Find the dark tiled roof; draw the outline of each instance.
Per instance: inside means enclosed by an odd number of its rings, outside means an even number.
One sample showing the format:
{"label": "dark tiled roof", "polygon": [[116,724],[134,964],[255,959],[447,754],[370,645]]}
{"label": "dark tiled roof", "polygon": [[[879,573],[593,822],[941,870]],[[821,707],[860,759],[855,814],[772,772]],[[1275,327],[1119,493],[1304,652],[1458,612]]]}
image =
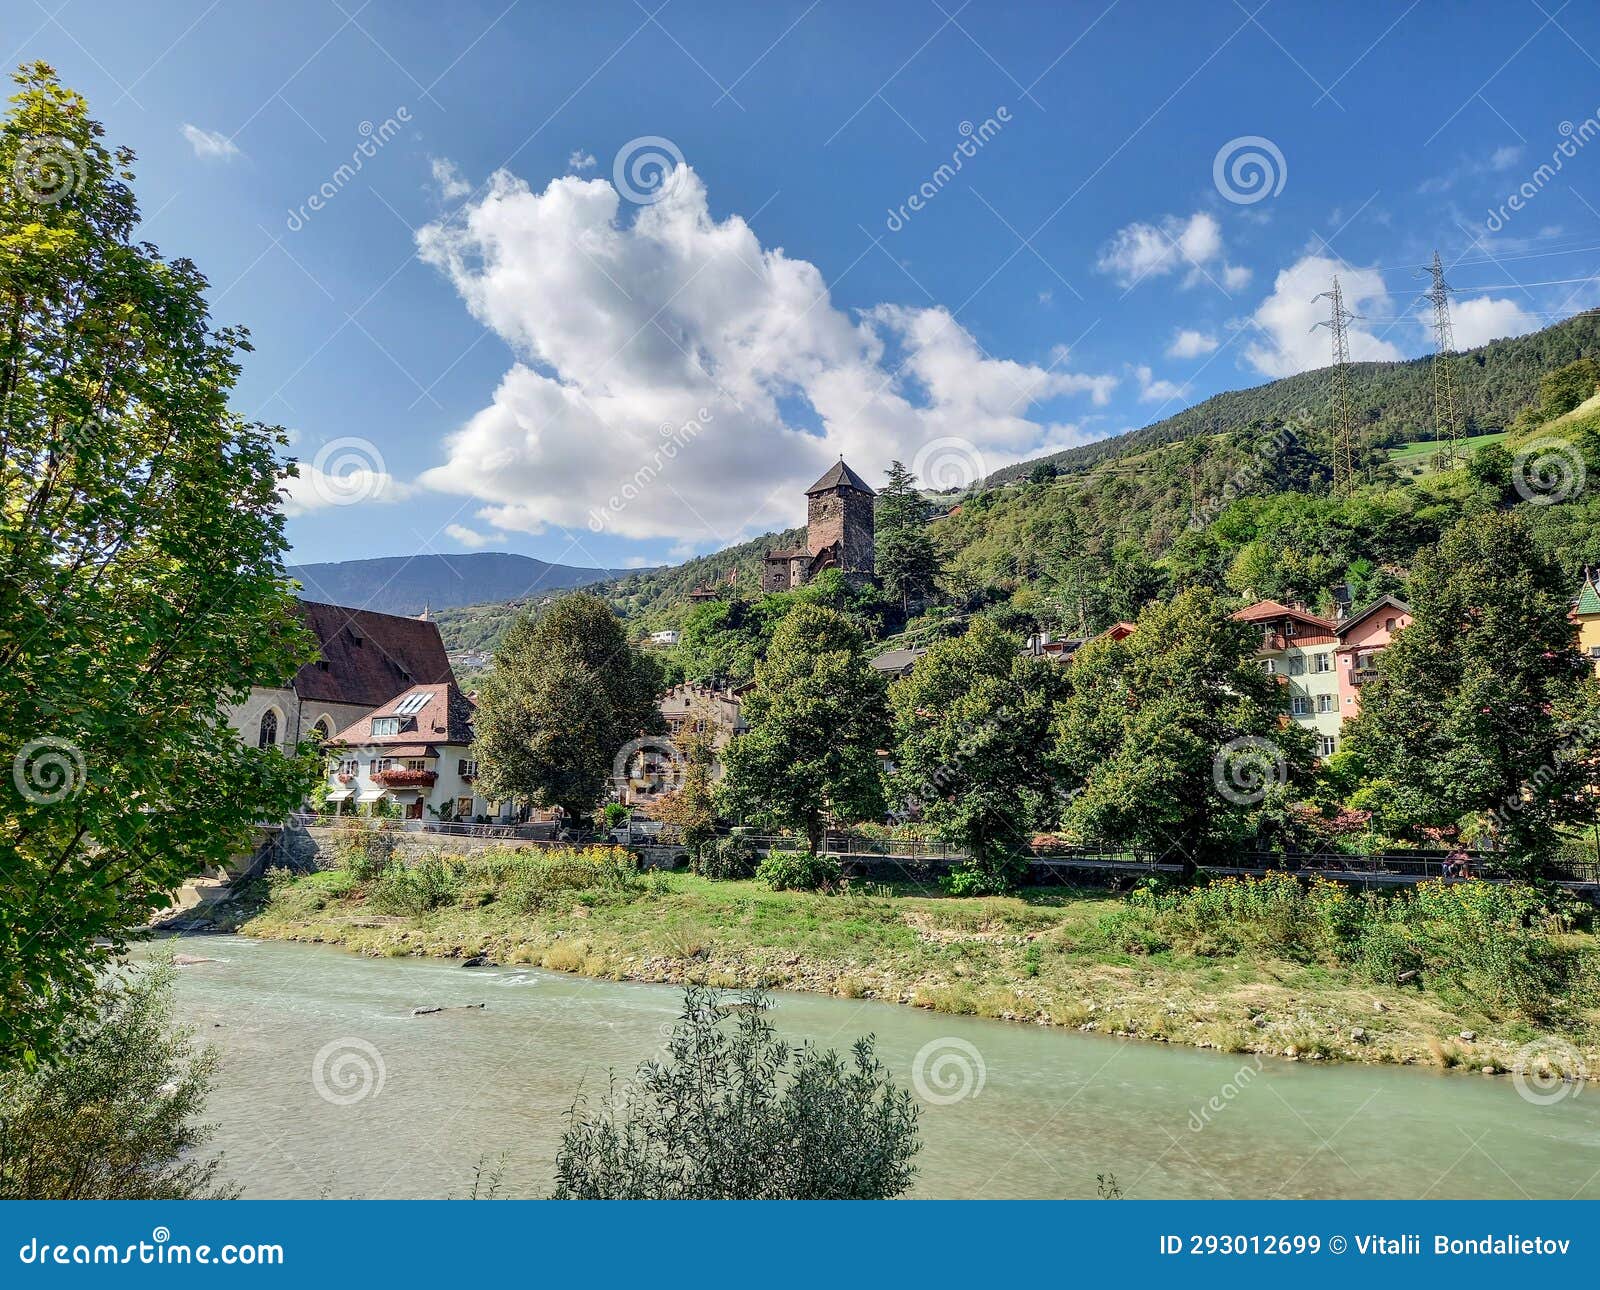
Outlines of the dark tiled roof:
{"label": "dark tiled roof", "polygon": [[[419,684],[385,702],[336,735],[333,743],[354,746],[364,745],[471,744],[473,737],[471,722],[474,706],[453,682]],[[372,723],[377,718],[400,715],[400,728],[396,733],[376,736],[372,734]],[[430,699],[414,713],[398,713],[408,696],[428,694]]]}
{"label": "dark tiled roof", "polygon": [[874,490],[841,459],[813,485],[805,491],[807,496],[841,487],[849,487],[865,493],[870,496],[875,494]]}
{"label": "dark tiled roof", "polygon": [[887,651],[869,660],[869,666],[880,672],[902,674],[909,672],[917,660],[927,653],[925,648],[902,648]]}
{"label": "dark tiled roof", "polygon": [[340,703],[376,707],[418,683],[443,684],[454,680],[437,625],[429,621],[302,600],[296,602],[303,621],[319,642],[320,660],[302,667],[291,684],[303,700]]}
{"label": "dark tiled roof", "polygon": [[794,549],[772,550],[766,551],[766,558],[770,560],[787,560],[795,558],[809,558],[810,551],[799,548]]}

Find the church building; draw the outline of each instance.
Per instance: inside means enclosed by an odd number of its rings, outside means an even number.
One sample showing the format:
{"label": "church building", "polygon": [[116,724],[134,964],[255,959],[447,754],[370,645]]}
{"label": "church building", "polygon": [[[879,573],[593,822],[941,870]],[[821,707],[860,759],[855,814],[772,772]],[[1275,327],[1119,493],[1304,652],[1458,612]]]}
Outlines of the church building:
{"label": "church building", "polygon": [[781,592],[807,584],[826,569],[838,568],[852,583],[868,583],[874,579],[874,490],[841,459],[806,491],[808,502],[807,547],[790,550],[774,550],[766,552],[762,574],[762,592]]}

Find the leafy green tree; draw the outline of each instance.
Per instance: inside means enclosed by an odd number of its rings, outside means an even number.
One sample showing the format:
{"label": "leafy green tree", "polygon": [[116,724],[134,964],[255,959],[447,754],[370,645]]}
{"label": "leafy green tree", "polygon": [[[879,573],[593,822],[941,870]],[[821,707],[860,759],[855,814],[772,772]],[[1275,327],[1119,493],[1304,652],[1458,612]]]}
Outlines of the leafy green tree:
{"label": "leafy green tree", "polygon": [[53,1056],[29,1071],[17,1066],[0,1074],[0,1199],[74,1199],[137,1200],[230,1198],[238,1193],[217,1180],[222,1159],[199,1157],[212,1128],[200,1122],[219,1062],[215,1049],[196,1050],[189,1030],[173,1027],[171,992],[174,971],[170,963],[157,962],[125,972],[97,987],[63,1028],[61,1045]]}
{"label": "leafy green tree", "polygon": [[1284,719],[1282,691],[1253,661],[1261,628],[1234,620],[1212,592],[1191,588],[1167,603],[1148,606],[1126,640],[1098,639],[1082,648],[1072,666],[1072,694],[1057,708],[1056,753],[1070,797],[1064,823],[1089,840],[1151,851],[1193,864],[1213,862],[1254,841],[1257,820],[1267,800],[1310,771],[1309,735]]}
{"label": "leafy green tree", "polygon": [[1586,355],[1546,375],[1541,379],[1539,389],[1541,418],[1547,421],[1568,412],[1593,395],[1600,384],[1600,363]]}
{"label": "leafy green tree", "polygon": [[1562,825],[1590,823],[1600,741],[1600,688],[1575,648],[1569,611],[1570,588],[1555,563],[1537,549],[1524,522],[1514,513],[1482,515],[1455,525],[1434,549],[1420,553],[1407,592],[1415,619],[1378,658],[1376,680],[1363,687],[1361,714],[1346,728],[1345,745],[1360,756],[1370,779],[1387,785],[1388,813],[1419,827],[1449,828],[1471,813],[1482,813],[1501,845],[1516,859],[1532,862],[1551,853]]}
{"label": "leafy green tree", "polygon": [[1028,478],[1030,484],[1039,485],[1053,485],[1059,476],[1059,469],[1054,461],[1044,460],[1035,465],[1029,473]]}
{"label": "leafy green tree", "polygon": [[16,74],[20,89],[0,127],[0,928],[0,1066],[39,1055],[73,1004],[86,998],[127,928],[146,922],[183,880],[250,848],[260,821],[278,819],[302,801],[318,775],[313,760],[245,746],[223,718],[255,685],[282,685],[315,649],[298,621],[282,569],[281,430],[241,421],[227,408],[247,334],[210,323],[202,273],[186,259],[168,261],[141,239],[129,150],[108,151],[83,99],[38,62]]}
{"label": "leafy green tree", "polygon": [[866,663],[862,632],[843,615],[820,606],[804,605],[792,609],[776,630],[767,656],[756,668],[755,687],[744,703],[749,729],[724,750],[725,776],[721,790],[728,813],[804,831],[812,853],[820,849],[827,814],[849,821],[881,818],[884,802],[877,751],[887,745],[888,726],[884,679]]}
{"label": "leafy green tree", "polygon": [[673,738],[683,760],[681,784],[652,804],[651,814],[662,822],[676,827],[684,844],[696,858],[716,836],[715,800],[712,776],[715,759],[714,739],[709,728],[691,729]]}
{"label": "leafy green tree", "polygon": [[961,638],[936,643],[891,690],[896,768],[891,789],[899,803],[969,849],[975,874],[991,889],[1005,888],[1013,877],[1013,858],[1027,851],[1034,829],[1053,823],[1056,807],[1052,774],[1052,707],[1067,694],[1067,670],[1047,660],[1018,654],[1018,642],[986,619],[978,618]]}
{"label": "leafy green tree", "polygon": [[493,671],[484,677],[475,718],[474,755],[480,763],[478,790],[490,799],[522,798],[541,806],[561,806],[571,819],[588,814],[602,798],[619,752],[633,739],[664,733],[666,726],[657,706],[660,678],[652,658],[630,644],[622,625],[604,601],[580,592],[560,598],[540,619],[518,619],[501,640]]}
{"label": "leafy green tree", "polygon": [[921,600],[932,594],[940,569],[939,555],[927,529],[926,505],[916,486],[916,477],[897,459],[887,468],[887,481],[879,492],[875,512],[876,570],[887,594],[900,602],[902,616],[908,614],[912,600]]}
{"label": "leafy green tree", "polygon": [[1475,451],[1468,463],[1468,475],[1479,485],[1491,490],[1496,500],[1506,498],[1511,492],[1514,461],[1510,453],[1498,443],[1486,445]]}
{"label": "leafy green tree", "polygon": [[620,1089],[615,1082],[596,1110],[578,1102],[557,1154],[555,1199],[887,1199],[904,1193],[915,1175],[912,1159],[920,1148],[917,1109],[908,1092],[898,1088],[875,1056],[872,1037],[857,1040],[848,1063],[834,1052],[792,1046],[777,1038],[760,994],[746,996],[735,1009],[724,1008],[716,992],[693,986],[685,994],[683,1013],[666,1043],[667,1060],[648,1062]]}

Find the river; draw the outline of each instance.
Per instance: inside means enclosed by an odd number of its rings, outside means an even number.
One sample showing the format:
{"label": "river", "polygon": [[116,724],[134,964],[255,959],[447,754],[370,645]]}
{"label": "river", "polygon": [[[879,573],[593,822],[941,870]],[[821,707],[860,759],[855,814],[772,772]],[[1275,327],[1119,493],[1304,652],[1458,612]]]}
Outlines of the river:
{"label": "river", "polygon": [[[1295,1063],[929,1013],[896,1005],[788,993],[776,995],[772,1020],[784,1035],[845,1049],[858,1034],[875,1033],[881,1059],[907,1088],[922,1053],[923,1148],[913,1195],[929,1197],[1082,1197],[1096,1194],[1096,1175],[1111,1174],[1128,1197],[1251,1197],[1600,1198],[1600,1097],[1577,1090],[1548,1105],[1527,1102],[1508,1079],[1397,1068]],[[656,1051],[682,1000],[672,987],[597,981],[534,970],[472,969],[433,960],[363,958],[325,947],[210,936],[181,940],[177,950],[218,960],[179,969],[176,1001],[180,1017],[224,1056],[209,1110],[228,1175],[251,1197],[432,1197],[466,1192],[478,1160],[504,1155],[504,1193],[533,1196],[547,1190],[564,1115],[578,1089],[599,1090],[610,1067],[624,1077]],[[413,1017],[413,1007],[487,1006]]]}

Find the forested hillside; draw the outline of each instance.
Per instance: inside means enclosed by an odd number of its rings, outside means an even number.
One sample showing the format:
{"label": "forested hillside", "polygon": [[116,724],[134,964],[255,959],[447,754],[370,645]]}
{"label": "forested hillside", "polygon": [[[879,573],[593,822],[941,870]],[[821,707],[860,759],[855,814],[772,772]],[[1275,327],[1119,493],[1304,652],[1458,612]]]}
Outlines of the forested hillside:
{"label": "forested hillside", "polygon": [[[1003,472],[961,499],[939,498],[925,512],[941,570],[935,588],[905,622],[892,603],[879,607],[877,630],[921,642],[955,630],[977,612],[1014,629],[1088,635],[1183,587],[1206,586],[1235,596],[1300,600],[1330,612],[1339,593],[1359,602],[1403,587],[1412,558],[1466,512],[1514,507],[1524,510],[1543,544],[1574,577],[1584,564],[1600,564],[1600,511],[1586,482],[1600,466],[1600,412],[1577,408],[1600,378],[1600,315],[1589,312],[1534,335],[1494,343],[1456,358],[1457,384],[1469,411],[1463,430],[1508,427],[1502,443],[1482,438],[1453,470],[1433,469],[1431,361],[1356,365],[1351,382],[1368,419],[1356,456],[1358,485],[1348,497],[1332,495],[1326,423],[1318,414],[1329,374],[1322,370],[1216,398],[1141,431]],[[674,568],[634,573],[598,589],[638,631],[684,626],[694,607],[687,594],[698,584],[724,587],[735,569],[739,597],[755,598],[762,552],[803,541],[802,529],[761,537]],[[451,647],[490,644],[512,615],[501,606],[480,606],[440,616]],[[1540,469],[1577,477],[1560,496],[1538,491]],[[1528,445],[1554,432],[1564,449],[1527,455]],[[1385,446],[1410,442],[1398,468]]]}
{"label": "forested hillside", "polygon": [[[1003,468],[989,477],[992,485],[1025,477],[1041,461],[1053,462],[1062,472],[1080,471],[1125,454],[1175,442],[1197,434],[1215,434],[1259,422],[1288,422],[1304,412],[1320,420],[1327,401],[1328,370],[1318,369],[1244,390],[1224,392],[1143,429]],[[1532,397],[1542,374],[1579,358],[1600,353],[1600,312],[1589,311],[1540,331],[1512,339],[1496,340],[1456,356],[1455,371],[1459,403],[1467,435],[1504,428]],[[1349,368],[1358,421],[1370,445],[1387,446],[1432,436],[1433,427],[1431,357],[1395,363],[1355,363]]]}

